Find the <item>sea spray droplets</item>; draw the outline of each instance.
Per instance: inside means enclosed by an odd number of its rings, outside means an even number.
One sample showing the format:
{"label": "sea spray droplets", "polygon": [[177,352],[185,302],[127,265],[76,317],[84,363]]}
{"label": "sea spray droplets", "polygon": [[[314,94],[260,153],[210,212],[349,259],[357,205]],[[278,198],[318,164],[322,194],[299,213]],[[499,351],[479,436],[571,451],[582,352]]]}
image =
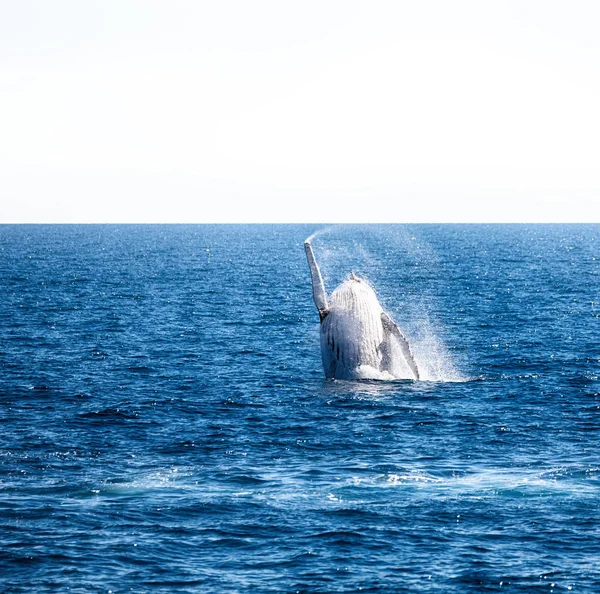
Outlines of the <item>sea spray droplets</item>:
{"label": "sea spray droplets", "polygon": [[310,243],[315,239],[331,231],[334,227],[333,226],[330,226],[323,228],[316,231],[311,235],[309,237],[305,239],[305,243]]}
{"label": "sea spray droplets", "polygon": [[462,382],[469,381],[469,378],[461,374],[456,367],[452,357],[446,345],[428,318],[422,318],[413,325],[417,328],[417,332],[412,342],[413,352],[419,366],[422,380],[442,382]]}

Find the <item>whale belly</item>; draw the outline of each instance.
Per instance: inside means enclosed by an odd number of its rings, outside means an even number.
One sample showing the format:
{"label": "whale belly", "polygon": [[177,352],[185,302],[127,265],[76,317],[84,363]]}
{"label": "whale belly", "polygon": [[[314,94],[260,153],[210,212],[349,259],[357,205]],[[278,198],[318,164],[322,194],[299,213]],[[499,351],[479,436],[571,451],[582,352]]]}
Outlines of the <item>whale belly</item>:
{"label": "whale belly", "polygon": [[333,307],[321,325],[321,351],[324,369],[326,377],[340,379],[363,379],[370,377],[369,370],[373,371],[372,377],[377,377],[381,366],[382,354],[380,348],[384,338],[384,331],[380,315],[380,308],[359,307],[355,308],[337,308]]}

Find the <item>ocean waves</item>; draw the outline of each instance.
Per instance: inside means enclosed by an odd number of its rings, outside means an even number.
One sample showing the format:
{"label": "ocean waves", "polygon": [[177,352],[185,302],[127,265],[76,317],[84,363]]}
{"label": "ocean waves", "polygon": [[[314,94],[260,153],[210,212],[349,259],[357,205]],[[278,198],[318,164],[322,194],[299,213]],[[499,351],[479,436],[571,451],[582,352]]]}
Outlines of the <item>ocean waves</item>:
{"label": "ocean waves", "polygon": [[404,322],[416,345],[415,354],[430,381],[326,381],[322,376],[316,316],[301,243],[309,227],[138,227],[134,226],[46,227],[0,227],[2,297],[0,363],[0,590],[8,592],[147,592],[300,592],[497,591],[599,591],[597,556],[600,473],[595,443],[600,426],[600,391],[595,308],[599,286],[594,252],[596,226],[426,226],[337,229],[314,239],[341,242],[325,263],[329,276],[342,275],[346,255],[377,284],[382,302]]}

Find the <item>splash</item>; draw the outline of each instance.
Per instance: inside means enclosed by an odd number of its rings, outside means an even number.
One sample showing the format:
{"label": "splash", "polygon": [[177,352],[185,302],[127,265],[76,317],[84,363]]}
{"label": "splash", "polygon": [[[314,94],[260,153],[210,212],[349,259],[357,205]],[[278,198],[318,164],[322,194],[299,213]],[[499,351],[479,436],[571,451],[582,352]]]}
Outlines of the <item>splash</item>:
{"label": "splash", "polygon": [[[349,272],[356,272],[371,286],[386,286],[377,281],[377,275],[388,276],[391,270],[396,275],[398,270],[407,268],[407,259],[413,269],[437,265],[438,257],[427,244],[417,239],[414,234],[403,227],[398,227],[395,234],[390,228],[380,228],[369,226],[346,226],[336,225],[319,229],[305,240],[310,243],[319,238],[318,251],[319,263],[326,287],[344,284]],[[440,323],[432,321],[427,310],[428,303],[422,298],[405,298],[406,302],[399,308],[386,290],[385,294],[376,293],[385,311],[390,312],[402,311],[402,316],[392,315],[393,319],[400,323],[401,333],[405,335],[418,368],[421,380],[432,382],[465,382],[471,380],[459,371],[452,355],[443,338],[444,332]],[[388,362],[379,366],[370,361],[358,361],[351,379],[388,381],[413,379],[414,375],[407,361],[406,349],[398,338],[389,341]],[[323,236],[335,236],[335,241],[323,246]],[[392,278],[386,284],[397,287],[400,283]],[[370,335],[361,337],[362,342],[378,338]],[[357,332],[348,330],[341,335],[353,335]]]}
{"label": "splash", "polygon": [[466,382],[472,379],[460,373],[446,344],[440,335],[439,329],[433,325],[427,316],[413,321],[413,325],[416,329],[411,345],[421,373],[421,379],[426,381],[441,382]]}

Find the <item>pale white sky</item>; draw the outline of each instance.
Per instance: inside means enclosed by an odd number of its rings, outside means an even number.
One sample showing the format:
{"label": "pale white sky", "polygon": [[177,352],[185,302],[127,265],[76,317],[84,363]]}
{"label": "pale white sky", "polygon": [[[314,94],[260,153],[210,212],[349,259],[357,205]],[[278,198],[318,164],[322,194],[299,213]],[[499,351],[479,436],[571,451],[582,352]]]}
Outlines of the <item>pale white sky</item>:
{"label": "pale white sky", "polygon": [[150,0],[0,0],[0,222],[406,222],[551,221],[600,222],[600,2],[571,0],[316,1]]}

